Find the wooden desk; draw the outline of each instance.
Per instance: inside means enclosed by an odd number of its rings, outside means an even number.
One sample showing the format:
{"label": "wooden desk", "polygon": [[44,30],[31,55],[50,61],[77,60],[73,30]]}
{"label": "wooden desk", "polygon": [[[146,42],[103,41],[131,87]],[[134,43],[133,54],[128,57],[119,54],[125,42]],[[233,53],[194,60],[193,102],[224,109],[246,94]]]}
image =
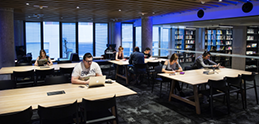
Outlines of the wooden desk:
{"label": "wooden desk", "polygon": [[[215,71],[219,73],[209,75],[203,74],[204,69],[199,69],[195,70],[185,71],[185,73],[184,75],[180,75],[179,73],[175,75],[170,75],[166,73],[161,73],[157,75],[165,77],[171,79],[172,79],[172,83],[170,92],[169,97],[169,101],[171,101],[171,97],[180,100],[196,107],[196,113],[199,114],[200,114],[200,108],[198,92],[197,85],[207,83],[207,82],[209,79],[216,80],[220,80],[227,76],[230,77],[237,77],[239,73],[240,74],[251,74],[251,72],[247,72],[247,71],[233,69],[227,68],[222,68],[219,70],[217,70]],[[179,96],[174,94],[175,84],[175,80],[192,85],[193,87],[194,97],[194,101],[188,100],[190,99],[183,98]]]}
{"label": "wooden desk", "polygon": [[[107,84],[105,84],[105,87],[87,88],[89,87],[82,88],[78,87],[81,85],[70,84],[72,83],[68,83],[66,84],[52,85],[35,87],[27,88],[23,88],[8,90],[4,90],[0,91],[0,114],[2,114],[20,111],[32,106],[33,109],[37,109],[38,105],[47,106],[47,107],[54,106],[63,105],[67,104],[72,103],[77,100],[80,104],[83,98],[90,100],[96,100],[113,97],[115,94],[117,98],[118,97],[123,96],[138,94],[137,93],[117,83]],[[66,94],[47,96],[47,92],[57,91],[61,91],[59,90],[64,90]]]}
{"label": "wooden desk", "polygon": [[39,66],[23,66],[7,67],[2,67],[0,70],[0,75],[7,74],[12,74],[14,70],[15,71],[23,71],[30,70],[35,69],[33,70],[39,69],[43,69],[41,70],[54,68],[55,70],[59,70],[60,67],[69,68],[69,67],[73,67],[77,64],[79,63],[66,63],[64,64],[54,64],[52,65],[48,68],[42,68]]}
{"label": "wooden desk", "polygon": [[[114,64],[124,66],[125,72],[125,76],[118,73],[118,68],[116,68],[116,73],[115,78],[117,81],[117,76],[118,76],[126,80],[126,84],[128,84],[128,72],[127,65],[129,65],[129,61],[127,60],[118,60],[120,61],[113,60],[108,61]],[[150,59],[145,59],[145,63],[150,62],[157,62],[166,61],[166,59],[159,59],[154,58]]]}

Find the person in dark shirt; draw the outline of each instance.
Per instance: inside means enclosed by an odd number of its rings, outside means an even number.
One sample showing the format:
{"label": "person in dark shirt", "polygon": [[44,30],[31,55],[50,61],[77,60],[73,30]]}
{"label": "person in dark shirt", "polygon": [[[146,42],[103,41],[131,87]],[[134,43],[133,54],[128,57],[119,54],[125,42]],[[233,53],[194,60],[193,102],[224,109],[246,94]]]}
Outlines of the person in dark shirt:
{"label": "person in dark shirt", "polygon": [[203,54],[197,57],[193,65],[193,68],[199,69],[202,68],[217,67],[222,67],[224,66],[220,66],[220,65],[216,63],[211,60],[210,61],[210,56],[211,56],[210,52],[206,51],[203,53]]}
{"label": "person in dark shirt", "polygon": [[150,53],[150,48],[148,46],[143,53],[144,53],[144,57],[147,58],[151,58],[152,57]]}
{"label": "person in dark shirt", "polygon": [[[146,71],[145,69],[147,68],[143,68],[139,69],[141,68],[136,68],[136,64],[145,64],[144,58],[144,54],[139,51],[139,47],[135,47],[134,50],[134,51],[130,56],[129,60],[129,64],[132,64],[130,65],[129,66],[129,71],[131,74],[131,79],[133,79],[134,81],[133,82],[132,84],[135,84],[137,82],[140,75],[136,73],[140,73]],[[136,79],[137,80],[134,80],[134,77],[135,79],[134,74],[137,74]]]}
{"label": "person in dark shirt", "polygon": [[20,46],[18,52],[17,50],[17,55],[18,63],[25,62],[26,60],[25,56],[26,58],[26,54],[22,46]]}
{"label": "person in dark shirt", "polygon": [[38,56],[36,60],[34,65],[37,66],[38,66],[38,60],[45,60],[47,65],[53,65],[53,64],[49,56],[47,56],[45,50],[41,49],[43,50],[40,50],[40,56]]}
{"label": "person in dark shirt", "polygon": [[116,61],[124,59],[124,56],[123,51],[125,49],[121,46],[117,49],[120,50],[116,53],[115,60],[118,60]]}
{"label": "person in dark shirt", "polygon": [[109,46],[105,51],[105,58],[108,59],[113,59],[114,61],[115,57],[116,51],[110,44]]}

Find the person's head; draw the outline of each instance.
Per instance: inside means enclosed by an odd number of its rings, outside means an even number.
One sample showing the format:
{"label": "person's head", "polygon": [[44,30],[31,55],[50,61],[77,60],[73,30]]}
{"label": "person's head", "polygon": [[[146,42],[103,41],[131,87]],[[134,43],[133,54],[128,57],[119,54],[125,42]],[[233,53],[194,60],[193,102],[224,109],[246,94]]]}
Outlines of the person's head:
{"label": "person's head", "polygon": [[118,50],[122,52],[124,49],[121,45],[118,49]]}
{"label": "person's head", "polygon": [[145,50],[145,53],[148,54],[150,53],[150,48],[148,46]]}
{"label": "person's head", "polygon": [[113,49],[111,45],[109,45],[109,49]]}
{"label": "person's head", "polygon": [[134,52],[139,52],[139,47],[136,46],[134,49]]}
{"label": "person's head", "polygon": [[176,62],[177,62],[178,58],[177,54],[175,53],[171,55],[170,60],[170,64],[172,64]]}
{"label": "person's head", "polygon": [[211,55],[210,52],[206,51],[205,51],[202,56],[203,56],[203,59],[208,60],[209,59]]}
{"label": "person's head", "polygon": [[43,57],[47,56],[46,55],[46,53],[44,49],[41,49],[40,52],[40,58]]}
{"label": "person's head", "polygon": [[91,53],[85,53],[85,55],[83,57],[83,61],[86,67],[89,67],[92,63],[93,59],[93,55],[92,57]]}

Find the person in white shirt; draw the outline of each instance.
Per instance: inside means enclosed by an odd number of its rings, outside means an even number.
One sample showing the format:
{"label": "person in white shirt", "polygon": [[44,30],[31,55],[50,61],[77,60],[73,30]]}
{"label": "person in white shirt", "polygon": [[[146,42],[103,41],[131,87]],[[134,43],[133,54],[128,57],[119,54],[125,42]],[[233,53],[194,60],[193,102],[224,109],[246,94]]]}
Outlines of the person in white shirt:
{"label": "person in white shirt", "polygon": [[83,61],[77,64],[74,68],[73,73],[72,71],[71,83],[76,84],[89,84],[89,77],[94,76],[102,76],[102,72],[99,65],[95,62],[93,62],[93,55],[92,57],[91,53],[86,53],[83,57]]}

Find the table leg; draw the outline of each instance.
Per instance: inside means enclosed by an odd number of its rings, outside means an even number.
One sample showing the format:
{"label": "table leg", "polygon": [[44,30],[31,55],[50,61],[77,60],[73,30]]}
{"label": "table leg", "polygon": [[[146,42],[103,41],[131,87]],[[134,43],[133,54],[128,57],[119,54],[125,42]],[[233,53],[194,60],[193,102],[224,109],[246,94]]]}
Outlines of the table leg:
{"label": "table leg", "polygon": [[196,112],[198,114],[200,114],[200,108],[199,97],[197,85],[193,85],[194,97],[195,102]]}
{"label": "table leg", "polygon": [[169,101],[171,101],[171,98],[174,93],[175,86],[175,82],[176,81],[172,80],[171,87],[169,95]]}
{"label": "table leg", "polygon": [[118,66],[120,65],[115,65],[117,66],[116,69],[115,80],[117,80],[117,78],[119,67]]}
{"label": "table leg", "polygon": [[128,76],[128,72],[127,65],[124,65],[125,69],[125,74],[126,80],[126,84],[128,84],[128,78],[129,80]]}

